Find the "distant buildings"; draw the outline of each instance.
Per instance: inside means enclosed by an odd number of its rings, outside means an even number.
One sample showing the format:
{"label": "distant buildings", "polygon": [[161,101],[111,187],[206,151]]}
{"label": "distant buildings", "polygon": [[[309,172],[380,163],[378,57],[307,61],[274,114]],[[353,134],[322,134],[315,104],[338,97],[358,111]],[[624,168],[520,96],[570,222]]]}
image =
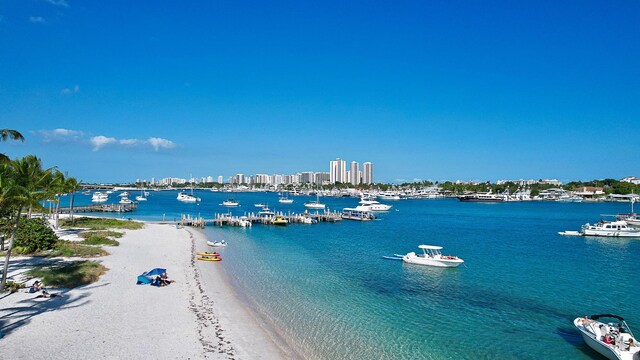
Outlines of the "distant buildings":
{"label": "distant buildings", "polygon": [[343,183],[347,182],[346,161],[338,158],[334,161],[330,161],[330,183],[334,183],[338,182]]}
{"label": "distant buildings", "polygon": [[358,162],[354,161],[350,162],[349,170],[346,169],[346,161],[339,158],[330,162],[329,181],[332,184],[337,182],[344,183],[349,183],[353,185],[368,184],[373,184],[373,165],[370,161],[363,164],[363,170],[360,171]]}
{"label": "distant buildings", "polygon": [[363,162],[362,178],[362,182],[363,184],[367,184],[369,185],[373,183],[373,164],[370,162],[365,162],[364,164]]}
{"label": "distant buildings", "polygon": [[521,179],[519,180],[500,180],[496,181],[497,186],[498,185],[502,185],[506,183],[514,183],[523,186],[527,185],[540,184],[544,184],[556,186],[561,186],[562,184],[563,183],[555,179],[533,180],[534,179],[526,180]]}
{"label": "distant buildings", "polygon": [[631,183],[636,185],[640,185],[640,179],[639,179],[634,176],[628,176],[630,177],[626,177],[620,180],[622,182],[626,182]]}
{"label": "distant buildings", "polygon": [[360,175],[359,166],[358,162],[354,161],[353,160],[350,164],[349,177],[349,182],[353,185],[359,185],[361,182]]}

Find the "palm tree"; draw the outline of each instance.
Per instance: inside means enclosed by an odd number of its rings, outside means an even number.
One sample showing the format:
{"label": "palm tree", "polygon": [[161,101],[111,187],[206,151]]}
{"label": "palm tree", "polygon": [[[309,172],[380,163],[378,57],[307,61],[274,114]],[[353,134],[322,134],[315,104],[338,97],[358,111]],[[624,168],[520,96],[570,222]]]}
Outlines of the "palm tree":
{"label": "palm tree", "polygon": [[0,282],[0,292],[4,289],[6,282],[9,262],[15,237],[23,209],[34,206],[39,206],[38,198],[41,196],[43,180],[50,174],[50,169],[43,171],[41,165],[40,159],[33,155],[28,155],[21,159],[17,159],[8,163],[11,170],[6,182],[2,186],[0,193],[7,193],[8,197],[3,200],[15,210],[15,221],[11,235],[3,269],[2,278]]}
{"label": "palm tree", "polygon": [[82,182],[72,177],[68,177],[66,183],[67,190],[70,194],[70,213],[69,217],[73,225],[73,215],[74,197],[75,193],[81,188]]}
{"label": "palm tree", "polygon": [[[0,129],[0,141],[3,142],[8,140],[9,139],[23,141],[23,143],[25,139],[21,133],[15,130],[7,129]],[[10,160],[5,154],[0,153],[0,161],[2,162],[6,162]]]}

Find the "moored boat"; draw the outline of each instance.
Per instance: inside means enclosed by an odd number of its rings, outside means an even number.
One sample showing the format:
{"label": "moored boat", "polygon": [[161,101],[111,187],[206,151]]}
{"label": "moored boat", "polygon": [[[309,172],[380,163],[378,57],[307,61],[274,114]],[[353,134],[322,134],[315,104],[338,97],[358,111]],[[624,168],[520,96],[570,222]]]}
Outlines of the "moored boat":
{"label": "moored boat", "polygon": [[222,247],[227,246],[227,242],[226,244],[225,240],[221,240],[216,242],[208,241],[207,242],[208,245],[214,247]]}
{"label": "moored boat", "polygon": [[456,256],[450,256],[444,255],[439,251],[443,248],[441,246],[423,245],[419,245],[418,247],[423,250],[423,254],[417,254],[413,252],[408,253],[402,257],[402,260],[407,263],[439,267],[457,267],[465,262]]}
{"label": "moored boat", "polygon": [[288,224],[288,220],[281,216],[277,216],[273,221],[273,222],[274,225],[278,225],[283,226]]}
{"label": "moored boat", "polygon": [[230,199],[223,201],[221,205],[227,207],[235,207],[239,206],[239,203],[233,199]]}
{"label": "moored boat", "polygon": [[372,220],[376,217],[369,211],[364,209],[352,208],[343,208],[341,215],[342,219],[362,221],[367,221]]}
{"label": "moored boat", "polygon": [[613,221],[611,222],[600,222],[596,224],[592,225],[588,223],[582,226],[582,233],[586,236],[593,236],[616,237],[640,237],[640,229],[634,228],[629,227],[626,221]]}
{"label": "moored boat", "polygon": [[180,192],[177,197],[176,199],[179,201],[187,203],[193,203],[200,202],[201,199],[192,195],[182,192]]}
{"label": "moored boat", "polygon": [[[612,360],[636,360],[640,359],[640,345],[636,340],[627,324],[623,318],[619,316],[611,314],[602,314],[576,318],[573,322],[575,327],[581,334],[586,344],[602,355]],[[608,323],[607,319],[611,319]]]}
{"label": "moored boat", "polygon": [[390,205],[382,204],[377,201],[373,200],[366,200],[364,199],[359,202],[359,205],[355,208],[358,209],[362,209],[368,211],[387,211],[391,209],[393,207]]}
{"label": "moored boat", "polygon": [[491,203],[496,202],[505,202],[505,197],[499,194],[496,194],[489,192],[485,193],[475,193],[471,194],[461,195],[457,197],[459,201],[464,202],[487,202]]}

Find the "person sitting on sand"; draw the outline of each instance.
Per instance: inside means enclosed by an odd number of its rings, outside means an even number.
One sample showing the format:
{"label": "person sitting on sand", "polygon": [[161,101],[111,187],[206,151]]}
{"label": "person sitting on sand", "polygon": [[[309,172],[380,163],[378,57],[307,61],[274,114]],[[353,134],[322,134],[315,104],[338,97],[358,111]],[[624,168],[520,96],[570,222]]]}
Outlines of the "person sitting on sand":
{"label": "person sitting on sand", "polygon": [[29,289],[29,293],[34,293],[44,289],[43,288],[42,283],[38,280],[36,280],[31,286]]}
{"label": "person sitting on sand", "polygon": [[174,280],[169,280],[166,272],[164,272],[160,277],[160,286],[166,286],[176,281]]}
{"label": "person sitting on sand", "polygon": [[50,298],[59,297],[63,295],[58,294],[54,294],[50,293],[45,290],[42,290],[42,294],[38,295],[37,298]]}

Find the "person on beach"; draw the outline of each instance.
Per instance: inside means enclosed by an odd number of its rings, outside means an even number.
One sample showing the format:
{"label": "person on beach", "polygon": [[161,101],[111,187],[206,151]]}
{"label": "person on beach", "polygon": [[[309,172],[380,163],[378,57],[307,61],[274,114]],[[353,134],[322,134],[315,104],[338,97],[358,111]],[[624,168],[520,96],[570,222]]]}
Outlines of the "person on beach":
{"label": "person on beach", "polygon": [[37,298],[53,298],[62,296],[63,295],[57,294],[53,294],[46,291],[47,290],[42,290],[42,294],[38,295]]}
{"label": "person on beach", "polygon": [[169,280],[166,272],[160,276],[160,281],[161,285],[159,286],[166,286],[176,281],[174,280]]}
{"label": "person on beach", "polygon": [[38,280],[36,280],[31,286],[29,289],[29,293],[34,293],[44,289],[43,288],[42,283]]}

